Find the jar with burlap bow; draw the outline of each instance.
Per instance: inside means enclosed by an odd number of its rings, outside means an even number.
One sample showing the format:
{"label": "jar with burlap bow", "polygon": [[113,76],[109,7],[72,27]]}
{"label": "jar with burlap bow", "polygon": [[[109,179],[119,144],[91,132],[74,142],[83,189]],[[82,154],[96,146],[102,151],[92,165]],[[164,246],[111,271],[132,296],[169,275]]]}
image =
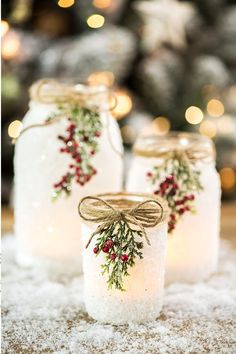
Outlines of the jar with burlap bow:
{"label": "jar with burlap bow", "polygon": [[14,163],[15,175],[15,230],[18,243],[18,261],[23,265],[29,265],[37,263],[50,264],[65,264],[69,270],[70,264],[77,272],[81,270],[81,252],[80,221],[77,215],[77,201],[85,195],[96,192],[115,191],[121,189],[123,172],[122,161],[123,148],[118,125],[112,115],[112,109],[114,105],[114,97],[111,91],[104,86],[72,85],[65,84],[54,80],[45,79],[35,83],[30,90],[30,99],[29,110],[23,119],[23,129],[16,142]]}
{"label": "jar with burlap bow", "polygon": [[79,205],[79,213],[83,221],[82,238],[84,247],[83,256],[84,284],[84,300],[88,314],[95,319],[106,323],[121,324],[132,322],[140,323],[157,319],[162,306],[164,281],[164,268],[166,247],[168,208],[166,204],[161,198],[146,194],[118,193],[110,193],[108,194],[89,196],[82,199]]}
{"label": "jar with burlap bow", "polygon": [[166,271],[166,283],[177,281],[183,281],[190,282],[199,281],[206,278],[215,271],[217,267],[219,240],[220,202],[221,193],[219,177],[215,168],[215,151],[212,141],[206,137],[192,133],[173,133],[162,136],[143,136],[138,138],[133,150],[133,158],[127,182],[127,190],[133,192],[150,192],[165,198],[170,208],[170,214],[168,222],[168,233]]}

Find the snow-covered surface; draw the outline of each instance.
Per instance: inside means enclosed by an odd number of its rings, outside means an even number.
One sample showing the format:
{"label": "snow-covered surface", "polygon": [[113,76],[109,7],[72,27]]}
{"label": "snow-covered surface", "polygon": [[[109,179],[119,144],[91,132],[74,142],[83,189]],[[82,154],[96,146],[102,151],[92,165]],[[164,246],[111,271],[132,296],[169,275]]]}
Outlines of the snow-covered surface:
{"label": "snow-covered surface", "polygon": [[236,272],[236,253],[226,244],[221,242],[219,271],[207,281],[193,285],[181,284],[173,284],[166,289],[162,313],[157,320],[143,325],[131,325],[116,326],[100,324],[88,317],[85,311],[82,294],[83,282],[81,277],[70,277],[65,273],[47,273],[41,269],[27,269],[19,268],[14,259],[15,253],[15,237],[9,236],[3,238],[3,325],[2,332],[3,338],[2,353],[27,353],[88,354],[98,353],[109,354],[119,354],[196,353],[236,353],[235,333],[236,303],[236,291],[233,284]]}

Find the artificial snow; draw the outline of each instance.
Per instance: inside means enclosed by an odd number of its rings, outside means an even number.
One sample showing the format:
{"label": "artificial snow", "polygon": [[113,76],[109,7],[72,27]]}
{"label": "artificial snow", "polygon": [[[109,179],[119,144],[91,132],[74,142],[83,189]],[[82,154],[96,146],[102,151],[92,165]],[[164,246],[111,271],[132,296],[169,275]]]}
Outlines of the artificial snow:
{"label": "artificial snow", "polygon": [[3,294],[2,353],[44,353],[67,354],[117,354],[200,353],[214,353],[227,354],[236,352],[235,330],[236,306],[236,290],[233,283],[235,279],[236,267],[236,254],[226,242],[221,242],[219,272],[206,281],[196,284],[173,284],[166,289],[162,312],[157,320],[142,325],[134,324],[118,326],[100,324],[92,319],[86,314],[83,302],[83,280],[81,276],[75,277],[69,277],[67,272],[55,273],[42,268],[29,269],[19,268],[15,261],[15,239],[12,235],[3,238]]}

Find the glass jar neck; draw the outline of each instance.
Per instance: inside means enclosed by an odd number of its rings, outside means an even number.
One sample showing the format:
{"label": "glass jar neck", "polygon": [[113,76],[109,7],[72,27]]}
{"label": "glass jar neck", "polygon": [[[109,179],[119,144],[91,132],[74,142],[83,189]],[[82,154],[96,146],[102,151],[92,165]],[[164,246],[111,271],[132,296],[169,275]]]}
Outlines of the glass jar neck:
{"label": "glass jar neck", "polygon": [[208,138],[199,134],[194,133],[178,132],[173,132],[163,136],[154,135],[140,136],[137,140],[134,146],[133,151],[135,155],[144,157],[149,158],[174,158],[180,154],[185,154],[191,159],[197,160],[214,161],[215,157],[215,150],[213,142]]}

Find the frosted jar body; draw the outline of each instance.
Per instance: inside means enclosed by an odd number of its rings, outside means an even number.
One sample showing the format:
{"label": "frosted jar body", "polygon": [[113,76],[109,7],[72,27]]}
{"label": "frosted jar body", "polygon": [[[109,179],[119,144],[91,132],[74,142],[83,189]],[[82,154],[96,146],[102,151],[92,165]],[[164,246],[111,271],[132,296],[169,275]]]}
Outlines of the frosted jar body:
{"label": "frosted jar body", "polygon": [[[168,235],[167,245],[166,268],[166,284],[173,282],[195,282],[200,281],[206,278],[216,271],[218,260],[219,239],[220,203],[221,193],[219,176],[216,170],[214,161],[208,162],[207,163],[199,161],[196,165],[197,169],[201,172],[200,179],[204,189],[201,193],[196,193],[194,205],[196,210],[196,214],[186,213],[182,217],[178,222],[174,231]],[[134,156],[129,173],[126,188],[128,192],[144,192],[153,193],[157,188],[158,181],[153,186],[147,178],[147,172],[152,171],[154,166],[158,166],[162,164],[163,160],[159,158],[147,158],[139,156]]]}
{"label": "frosted jar body", "polygon": [[[147,245],[144,240],[143,259],[136,258],[136,263],[134,267],[129,269],[130,276],[125,277],[124,285],[125,291],[107,289],[106,276],[101,274],[102,271],[101,264],[104,264],[105,256],[101,253],[96,257],[93,252],[93,248],[95,244],[95,240],[93,240],[89,247],[83,251],[84,290],[84,298],[86,309],[89,315],[95,319],[104,323],[121,324],[132,322],[140,323],[155,320],[161,311],[163,300],[164,276],[167,233],[167,225],[166,223],[152,229],[147,229],[147,234],[152,246]],[[83,224],[82,231],[82,237],[84,248],[87,243],[89,238],[94,230]]]}
{"label": "frosted jar body", "polygon": [[[18,245],[18,261],[23,265],[30,265],[43,260],[65,262],[76,266],[77,270],[81,270],[82,262],[81,223],[77,211],[78,201],[85,195],[97,192],[104,192],[108,189],[112,191],[121,190],[123,169],[121,157],[111,147],[109,136],[112,137],[113,146],[121,153],[123,148],[119,129],[117,123],[109,113],[101,111],[100,115],[103,126],[101,137],[99,139],[99,151],[93,158],[93,164],[98,173],[83,187],[73,182],[71,195],[67,198],[61,197],[53,204],[52,200],[53,184],[58,181],[67,170],[71,160],[67,154],[60,154],[59,150],[62,145],[56,136],[63,135],[68,124],[67,118],[46,127],[33,128],[22,135],[16,142],[14,163],[15,177],[15,229]],[[44,122],[56,109],[55,105],[31,102],[29,110],[23,120],[23,127]]]}

